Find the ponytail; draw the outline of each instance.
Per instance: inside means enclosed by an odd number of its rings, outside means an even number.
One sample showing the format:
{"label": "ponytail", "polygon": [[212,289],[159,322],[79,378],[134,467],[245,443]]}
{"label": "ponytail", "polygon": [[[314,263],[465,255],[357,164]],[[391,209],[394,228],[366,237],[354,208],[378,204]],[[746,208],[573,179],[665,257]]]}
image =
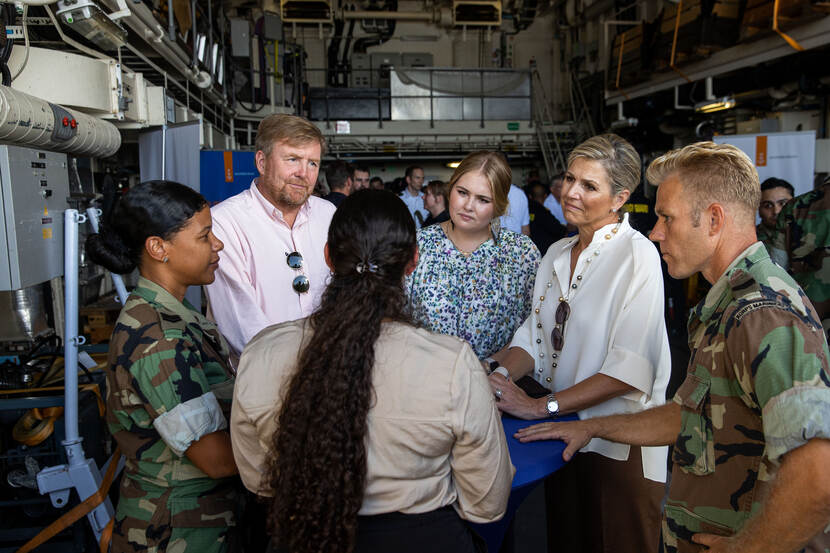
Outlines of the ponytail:
{"label": "ponytail", "polygon": [[334,274],[318,309],[309,319],[312,336],[301,354],[278,419],[278,427],[272,439],[273,454],[267,484],[274,493],[269,516],[269,524],[279,547],[295,553],[339,553],[352,551],[355,541],[358,511],[362,505],[366,473],[366,448],[367,414],[372,402],[372,378],[375,355],[374,349],[384,321],[411,323],[403,286],[404,272],[416,253],[415,225],[402,200],[389,192],[366,189],[349,196],[336,211],[329,228],[328,247]]}

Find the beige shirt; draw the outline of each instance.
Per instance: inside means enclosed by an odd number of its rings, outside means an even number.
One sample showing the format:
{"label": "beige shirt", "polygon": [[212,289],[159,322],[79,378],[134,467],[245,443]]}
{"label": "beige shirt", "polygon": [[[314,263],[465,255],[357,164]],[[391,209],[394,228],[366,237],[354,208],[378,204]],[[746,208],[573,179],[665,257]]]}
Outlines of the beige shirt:
{"label": "beige shirt", "polygon": [[[372,515],[391,512],[425,513],[452,503],[462,518],[479,524],[497,520],[505,513],[514,471],[511,463],[501,422],[484,370],[469,345],[458,338],[436,334],[399,323],[385,323],[376,344],[373,383],[376,399],[368,413],[366,487],[360,515]],[[251,340],[244,350],[237,375],[231,419],[231,435],[234,455],[244,484],[250,490],[261,495],[271,495],[262,482],[283,396],[294,372],[304,334],[304,319],[268,327]]]}

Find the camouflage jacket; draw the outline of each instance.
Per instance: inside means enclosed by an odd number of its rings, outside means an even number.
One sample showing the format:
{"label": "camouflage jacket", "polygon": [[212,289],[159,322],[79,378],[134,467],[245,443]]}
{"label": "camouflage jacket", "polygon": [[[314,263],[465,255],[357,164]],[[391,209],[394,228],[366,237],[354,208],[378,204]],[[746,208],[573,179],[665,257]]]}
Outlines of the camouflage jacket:
{"label": "camouflage jacket", "polygon": [[131,519],[131,542],[141,544],[143,538],[135,531],[136,521],[143,521],[156,528],[168,525],[190,527],[232,525],[235,499],[230,479],[218,481],[210,478],[183,455],[189,444],[205,435],[227,427],[233,384],[232,371],[227,362],[228,346],[214,324],[193,309],[186,300],[182,303],[158,285],[141,277],[138,284],[120,313],[111,339],[107,377],[107,421],[110,430],[127,459],[116,516],[116,520]]}
{"label": "camouflage jacket", "polygon": [[815,437],[830,438],[830,380],[827,344],[816,313],[800,288],[782,268],[772,262],[761,243],[756,242],[738,257],[689,316],[690,359],[687,377],[674,399],[682,408],[682,426],[674,447],[671,485],[662,523],[665,551],[682,553],[704,551],[703,547],[690,542],[692,534],[700,532],[731,536],[757,511],[782,455]]}
{"label": "camouflage jacket", "polygon": [[773,258],[786,268],[810,299],[823,322],[825,333],[830,327],[830,182],[793,199],[784,207],[778,217],[776,232],[771,242]]}
{"label": "camouflage jacket", "polygon": [[768,251],[772,251],[771,248],[773,244],[773,240],[775,235],[775,229],[771,229],[762,223],[761,223],[756,226],[756,234],[757,240],[763,243],[767,247]]}

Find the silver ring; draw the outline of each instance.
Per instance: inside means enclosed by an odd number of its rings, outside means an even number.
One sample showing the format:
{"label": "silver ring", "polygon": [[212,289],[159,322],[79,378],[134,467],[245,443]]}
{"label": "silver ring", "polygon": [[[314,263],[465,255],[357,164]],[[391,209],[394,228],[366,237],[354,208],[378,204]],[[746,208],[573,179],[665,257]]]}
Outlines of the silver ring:
{"label": "silver ring", "polygon": [[501,400],[503,395],[503,391],[500,389],[496,389],[495,392],[495,397],[498,399],[496,400]]}

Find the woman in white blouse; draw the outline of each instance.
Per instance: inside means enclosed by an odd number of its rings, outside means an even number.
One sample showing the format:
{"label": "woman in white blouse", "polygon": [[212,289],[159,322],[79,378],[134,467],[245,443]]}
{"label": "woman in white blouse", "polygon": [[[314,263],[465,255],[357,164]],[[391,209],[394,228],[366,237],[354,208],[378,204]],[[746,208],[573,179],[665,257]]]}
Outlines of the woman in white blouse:
{"label": "woman in white blouse", "polygon": [[[606,134],[586,140],[571,152],[563,184],[562,203],[565,219],[578,228],[578,234],[553,244],[542,261],[536,278],[533,311],[505,349],[493,356],[502,367],[491,375],[490,382],[500,409],[523,419],[537,419],[577,412],[581,418],[640,411],[663,403],[670,372],[670,355],[664,319],[663,282],[658,251],[647,238],[632,228],[621,208],[641,180],[641,160],[632,146],[618,135]],[[633,447],[594,438],[564,469],[555,474],[548,486],[549,544],[560,551],[634,553],[657,552],[661,502],[666,477],[667,447]],[[513,381],[529,374],[554,393],[535,399],[526,395]]]}

